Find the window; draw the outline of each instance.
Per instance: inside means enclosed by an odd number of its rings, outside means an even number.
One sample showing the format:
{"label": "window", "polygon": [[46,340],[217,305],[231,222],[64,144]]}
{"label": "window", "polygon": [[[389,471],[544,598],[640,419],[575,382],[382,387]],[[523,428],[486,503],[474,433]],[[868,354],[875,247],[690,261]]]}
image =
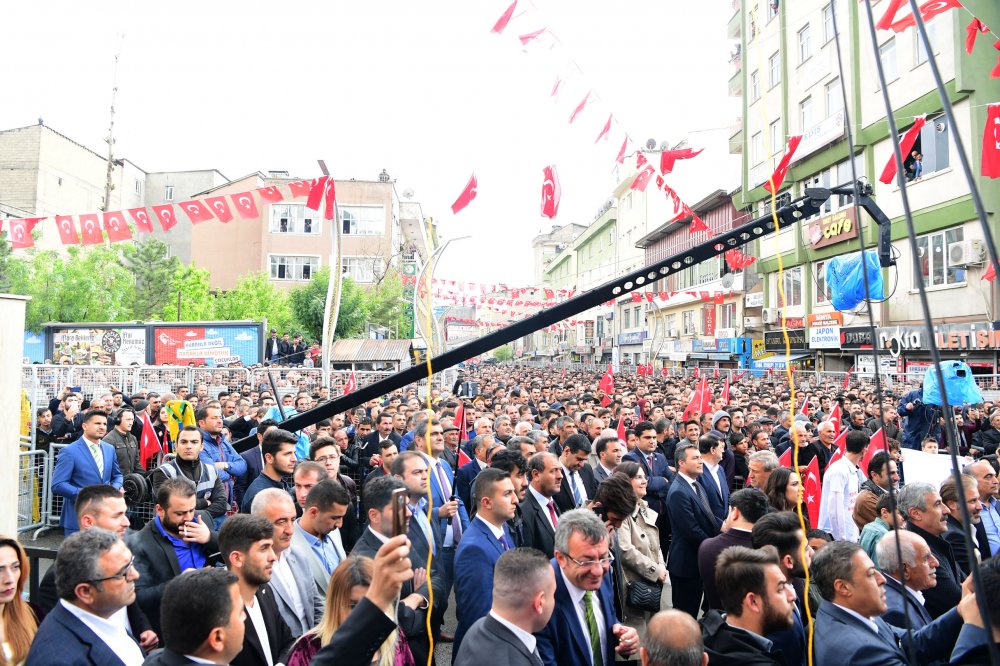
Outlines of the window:
{"label": "window", "polygon": [[767,20],[769,21],[774,18],[778,15],[780,5],[779,0],[768,0],[767,5]]}
{"label": "window", "polygon": [[898,66],[897,64],[895,38],[891,38],[879,48],[880,57],[884,70],[885,80],[890,83],[898,78]]}
{"label": "window", "polygon": [[773,87],[777,85],[781,82],[781,64],[780,53],[777,52],[772,54],[768,60],[769,82],[769,87]]}
{"label": "window", "polygon": [[760,97],[760,89],[758,72],[756,70],[750,73],[749,82],[750,101],[752,102],[757,101]]}
{"label": "window", "polygon": [[[909,155],[903,156],[905,175],[909,181],[948,168],[950,164],[947,118],[942,115],[927,122],[920,132]],[[920,162],[919,173],[916,165],[918,157]]]}
{"label": "window", "polygon": [[[914,30],[915,54],[915,64],[918,65],[922,64],[928,60],[928,56],[922,40],[916,30]],[[932,46],[935,46],[935,22],[925,22],[928,39]],[[936,46],[934,50],[936,51]]]}
{"label": "window", "polygon": [[[836,165],[836,184],[852,183],[852,172],[850,162],[845,160]],[[856,174],[859,179],[865,175],[865,166],[863,157],[857,156],[854,161]],[[837,204],[839,209],[853,204],[853,195],[837,195]]]}
{"label": "window", "polygon": [[297,256],[271,255],[270,260],[270,279],[275,280],[310,280],[320,265],[320,259],[316,256]]}
{"label": "window", "polygon": [[816,304],[821,304],[826,303],[828,300],[826,292],[825,275],[826,268],[825,261],[816,262],[814,267],[815,273]]}
{"label": "window", "polygon": [[824,44],[835,38],[834,30],[832,1],[831,4],[826,5],[823,9],[823,34]]}
{"label": "window", "polygon": [[801,101],[799,106],[800,124],[800,129],[803,134],[813,127],[814,122],[813,115],[813,108],[811,96]]}
{"label": "window", "polygon": [[640,313],[640,306],[636,306],[634,309],[634,324],[636,328],[640,328],[644,325],[644,321]]}
{"label": "window", "polygon": [[691,335],[695,334],[694,317],[694,310],[689,310],[682,313],[683,329],[683,335]]}
{"label": "window", "polygon": [[948,249],[949,244],[964,240],[963,227],[955,228],[918,237],[917,241],[920,269],[924,287],[932,287],[966,283],[966,269],[959,267],[950,266]]}
{"label": "window", "polygon": [[668,314],[666,317],[666,328],[668,332],[676,328],[676,314]]}
{"label": "window", "polygon": [[134,188],[135,194],[140,195],[141,195],[142,191],[142,184],[141,180],[137,179],[135,179],[134,184]]}
{"label": "window", "polygon": [[761,133],[755,133],[751,139],[751,148],[750,152],[752,165],[756,165],[762,162],[764,158],[763,156],[762,137]]}
{"label": "window", "polygon": [[339,210],[342,224],[342,231],[344,235],[383,235],[385,227],[385,213],[384,206],[341,206]]}
{"label": "window", "polygon": [[[802,267],[798,266],[784,271],[783,278],[783,285],[785,301],[784,306],[797,306],[802,304]],[[779,304],[781,300],[781,295],[779,292],[778,297]]]}
{"label": "window", "polygon": [[628,307],[623,310],[623,330],[631,328],[631,311]]}
{"label": "window", "polygon": [[826,109],[826,117],[830,117],[843,109],[843,98],[839,78],[837,78],[825,85]]}
{"label": "window", "polygon": [[321,234],[321,220],[319,212],[310,210],[303,204],[271,204],[270,213],[269,232],[274,233],[305,234]]}
{"label": "window", "polygon": [[355,282],[362,283],[372,283],[377,277],[381,277],[384,272],[384,260],[380,257],[344,256],[341,262],[342,273],[352,278]]}
{"label": "window", "polygon": [[738,328],[736,320],[736,304],[726,304],[719,307],[719,328]]}
{"label": "window", "polygon": [[166,201],[174,201],[174,186],[169,186],[165,186],[164,199]]}
{"label": "window", "polygon": [[769,128],[770,134],[770,149],[772,156],[778,155],[783,149],[783,137],[781,129],[781,124],[780,120],[776,120],[771,123]]}
{"label": "window", "polygon": [[810,27],[808,24],[798,32],[798,42],[799,62],[800,64],[806,61],[811,55]]}

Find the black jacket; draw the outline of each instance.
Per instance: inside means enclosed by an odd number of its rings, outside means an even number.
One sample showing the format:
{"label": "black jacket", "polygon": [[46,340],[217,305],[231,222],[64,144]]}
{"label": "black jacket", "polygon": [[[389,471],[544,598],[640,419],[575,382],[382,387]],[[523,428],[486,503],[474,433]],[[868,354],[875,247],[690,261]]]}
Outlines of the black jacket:
{"label": "black jacket", "polygon": [[396,626],[387,615],[367,598],[363,598],[350,613],[345,621],[336,631],[329,644],[316,653],[312,661],[312,666],[369,666],[373,656]]}
{"label": "black jacket", "polygon": [[705,651],[709,657],[709,663],[713,666],[784,666],[785,662],[781,650],[767,653],[749,633],[727,624],[718,610],[710,610],[700,621]]}
{"label": "black jacket", "polygon": [[[524,546],[534,548],[546,554],[547,557],[554,557],[554,530],[551,525],[543,510],[529,490],[524,500],[519,506],[521,510],[523,522],[523,532]],[[557,517],[560,512],[557,507]]]}
{"label": "black jacket", "polygon": [[[971,573],[971,566],[961,523],[951,515],[947,516],[948,530],[941,537],[950,544],[957,564],[963,573]],[[991,557],[989,542],[981,520],[972,532],[975,547],[980,550],[980,556],[983,561]]]}
{"label": "black jacket", "polygon": [[908,525],[906,529],[915,533],[924,538],[932,553],[939,563],[936,573],[937,584],[933,587],[923,591],[925,599],[925,607],[935,620],[957,606],[962,596],[961,586],[966,574],[959,568],[952,548],[948,541],[932,534],[914,525]]}
{"label": "black jacket", "polygon": [[[39,607],[46,615],[52,612],[59,600],[55,584],[56,567],[54,560],[47,570],[39,585],[38,591],[30,600]],[[135,601],[127,607],[127,617],[133,634],[137,639],[140,634],[152,628],[146,615],[138,603]]]}
{"label": "black jacket", "polygon": [[[267,632],[270,651],[271,663],[283,663],[295,640],[280,613],[272,590],[266,583],[256,591],[255,602],[259,606]],[[243,650],[231,662],[231,666],[267,666],[268,663],[252,620],[247,612],[244,622],[245,633]]]}
{"label": "black jacket", "polygon": [[199,664],[196,662],[192,661],[183,654],[166,649],[160,649],[151,653],[145,660],[142,666],[186,666]]}

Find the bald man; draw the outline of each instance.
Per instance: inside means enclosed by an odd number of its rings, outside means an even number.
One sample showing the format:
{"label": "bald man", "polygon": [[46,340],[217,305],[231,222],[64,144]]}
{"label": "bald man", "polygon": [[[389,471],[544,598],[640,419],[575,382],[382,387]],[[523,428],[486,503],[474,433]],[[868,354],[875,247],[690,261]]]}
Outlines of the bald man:
{"label": "bald man", "polygon": [[650,619],[640,650],[641,666],[666,666],[674,664],[699,664],[707,666],[709,657],[704,651],[700,626],[689,614],[678,610],[670,609],[659,612]]}

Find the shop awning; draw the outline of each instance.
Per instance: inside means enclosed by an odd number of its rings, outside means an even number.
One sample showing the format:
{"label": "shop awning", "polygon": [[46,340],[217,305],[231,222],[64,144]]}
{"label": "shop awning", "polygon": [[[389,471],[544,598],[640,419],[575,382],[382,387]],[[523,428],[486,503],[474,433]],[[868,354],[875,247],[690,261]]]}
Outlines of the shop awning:
{"label": "shop awning", "polygon": [[752,369],[782,369],[786,368],[787,364],[793,362],[812,356],[812,353],[794,353],[789,355],[779,354],[763,359],[752,361]]}

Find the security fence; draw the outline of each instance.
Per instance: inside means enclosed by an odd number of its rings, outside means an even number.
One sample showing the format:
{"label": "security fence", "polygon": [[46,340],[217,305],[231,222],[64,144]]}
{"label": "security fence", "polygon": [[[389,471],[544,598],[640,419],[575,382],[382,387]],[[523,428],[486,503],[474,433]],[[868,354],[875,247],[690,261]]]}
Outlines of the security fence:
{"label": "security fence", "polygon": [[23,450],[19,453],[17,507],[17,529],[18,533],[42,527],[45,523],[49,508],[49,481],[51,477],[49,466],[49,455],[43,450]]}

